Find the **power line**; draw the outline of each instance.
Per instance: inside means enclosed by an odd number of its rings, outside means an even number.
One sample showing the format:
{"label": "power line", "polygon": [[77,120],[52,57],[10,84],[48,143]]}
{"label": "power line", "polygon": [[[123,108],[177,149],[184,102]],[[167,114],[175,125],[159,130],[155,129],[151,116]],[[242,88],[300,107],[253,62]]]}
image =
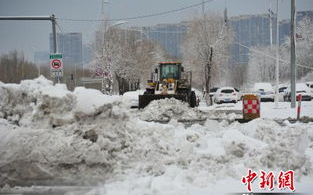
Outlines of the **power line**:
{"label": "power line", "polygon": [[208,0],[203,2],[195,4],[194,4],[180,8],[167,11],[150,14],[138,16],[124,18],[106,19],[80,19],[62,18],[56,18],[59,20],[67,21],[84,22],[93,22],[110,21],[128,20],[134,20],[139,19],[152,17],[164,15],[180,11],[192,8],[197,7],[203,4],[204,3],[208,3],[216,0]]}
{"label": "power line", "polygon": [[56,22],[56,25],[59,29],[62,34],[64,33],[60,25]]}
{"label": "power line", "polygon": [[[238,42],[235,42],[235,44],[237,44],[248,49],[252,51],[260,54],[267,57],[274,59],[276,59],[276,57],[270,55],[265,53],[249,47]],[[313,67],[305,66],[306,65],[297,64],[297,66],[306,68],[311,69],[313,70]],[[289,63],[289,61],[283,59],[279,59],[280,61],[285,63]]]}
{"label": "power line", "polygon": [[[184,34],[187,32],[185,31],[173,31],[163,30],[165,31],[161,30],[146,30],[146,32],[151,33],[149,32],[154,33],[167,33],[180,34]],[[143,31],[145,31],[144,29]]]}

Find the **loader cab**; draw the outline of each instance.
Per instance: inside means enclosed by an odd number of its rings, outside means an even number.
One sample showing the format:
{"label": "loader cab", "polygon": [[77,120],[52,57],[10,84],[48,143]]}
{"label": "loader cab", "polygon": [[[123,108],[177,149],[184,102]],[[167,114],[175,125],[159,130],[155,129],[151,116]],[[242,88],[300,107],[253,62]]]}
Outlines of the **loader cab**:
{"label": "loader cab", "polygon": [[179,62],[161,62],[163,63],[159,63],[159,78],[161,82],[164,79],[173,78],[171,79],[179,80],[181,77],[182,68],[182,64]]}

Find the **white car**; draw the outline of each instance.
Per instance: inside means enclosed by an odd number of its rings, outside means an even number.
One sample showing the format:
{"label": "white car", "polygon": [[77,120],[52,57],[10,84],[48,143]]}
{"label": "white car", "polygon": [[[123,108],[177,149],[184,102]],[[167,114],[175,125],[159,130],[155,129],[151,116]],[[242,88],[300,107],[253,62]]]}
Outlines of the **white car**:
{"label": "white car", "polygon": [[214,97],[214,102],[219,104],[220,103],[237,103],[238,98],[238,94],[234,88],[232,87],[221,87],[215,92]]}
{"label": "white car", "polygon": [[311,98],[313,98],[313,81],[309,82],[306,82],[306,84],[310,89]]}
{"label": "white car", "polygon": [[275,95],[274,90],[271,84],[269,83],[255,83],[253,89],[253,93],[255,93],[259,96],[261,101],[270,101],[274,102]]}
{"label": "white car", "polygon": [[[306,101],[310,101],[312,99],[310,91],[310,88],[305,84],[307,83],[296,83],[296,96],[298,101],[298,97],[300,93],[302,96],[302,100]],[[290,86],[285,90],[286,94],[284,98],[285,101],[290,101],[291,99],[291,94],[290,96],[291,88]]]}
{"label": "white car", "polygon": [[130,104],[130,108],[138,108],[139,104],[139,99],[138,97],[144,93],[144,90],[139,90],[135,91],[129,91],[124,93],[123,95],[123,99],[129,103]]}

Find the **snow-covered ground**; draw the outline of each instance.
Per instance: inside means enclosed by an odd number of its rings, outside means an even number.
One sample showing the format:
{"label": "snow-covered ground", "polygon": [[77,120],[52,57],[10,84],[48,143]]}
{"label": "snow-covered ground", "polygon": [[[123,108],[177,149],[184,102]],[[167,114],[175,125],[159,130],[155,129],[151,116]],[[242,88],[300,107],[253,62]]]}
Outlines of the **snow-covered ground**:
{"label": "snow-covered ground", "polygon": [[[292,118],[296,118],[297,116],[297,108],[298,104],[297,103],[296,108],[291,109],[290,102],[278,102],[278,106],[276,108],[275,103],[271,102],[261,102],[261,106],[260,110],[261,118],[282,119]],[[242,110],[242,101],[240,101],[235,104],[234,103],[216,104],[215,104],[211,106],[206,106],[205,102],[201,102],[199,109],[200,110],[204,112],[225,111],[237,111],[241,112]],[[313,117],[313,100],[309,101],[302,101],[301,104],[301,116],[304,116]],[[242,115],[241,114],[236,117],[242,117]]]}
{"label": "snow-covered ground", "polygon": [[[157,101],[140,111],[129,110],[129,100],[133,97],[106,96],[95,90],[78,87],[72,92],[68,91],[64,85],[54,85],[49,81],[42,77],[37,79],[24,81],[20,84],[0,84],[0,182],[0,192],[28,191],[36,187],[25,187],[21,189],[13,186],[50,185],[81,185],[97,186],[83,193],[87,195],[114,194],[119,195],[128,194],[132,195],[143,194],[147,195],[216,194],[247,192],[247,186],[241,183],[241,178],[247,174],[249,168],[258,173],[262,170],[273,171],[277,176],[279,171],[293,170],[295,174],[295,182],[296,192],[312,193],[313,189],[313,123],[299,123],[291,124],[287,121],[276,123],[273,118],[294,117],[287,103],[280,103],[280,109],[274,109],[273,103],[262,103],[261,108],[262,118],[243,124],[226,120],[213,120],[207,119],[203,125],[195,124],[188,127],[177,120],[201,118],[208,116],[206,112],[225,108],[216,106],[206,107],[202,104],[199,110],[188,108],[187,104],[174,100],[163,100]],[[303,102],[303,114],[312,117],[313,102]],[[233,106],[229,103],[227,109],[240,110],[240,103]],[[257,179],[251,188],[260,192]],[[168,123],[152,122],[155,120],[162,121],[162,116]],[[79,194],[71,189],[66,194]],[[289,192],[287,188],[284,192]]]}

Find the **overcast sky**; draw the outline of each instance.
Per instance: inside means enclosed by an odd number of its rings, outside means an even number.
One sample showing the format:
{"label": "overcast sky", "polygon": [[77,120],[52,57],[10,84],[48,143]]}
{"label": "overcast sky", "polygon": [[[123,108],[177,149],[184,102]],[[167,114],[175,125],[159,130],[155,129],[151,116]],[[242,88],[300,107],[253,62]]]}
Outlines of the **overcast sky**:
{"label": "overcast sky", "polygon": [[[23,15],[49,15],[53,13],[59,18],[82,19],[100,19],[102,10],[102,0],[0,0],[0,16]],[[34,51],[49,51],[49,34],[51,31],[51,23],[47,21],[0,21],[0,54],[13,50],[23,51],[30,60]],[[199,0],[111,0],[104,4],[104,13],[108,14],[110,18],[120,18],[136,16],[171,10],[202,2]],[[217,0],[205,4],[206,11],[211,11],[221,13],[227,5],[229,15],[232,16],[250,14],[266,13],[271,4],[274,11],[276,10],[276,0]],[[161,23],[175,23],[180,21],[187,20],[196,12],[201,12],[201,6],[166,15],[135,20],[129,20],[127,24],[123,24],[123,27],[136,26],[149,26]],[[98,22],[82,22],[64,21],[60,20],[59,23],[62,32],[83,32],[83,42],[86,43],[92,40],[94,30],[97,28]],[[290,18],[290,0],[279,0],[280,6],[280,18]],[[313,0],[297,0],[297,11],[313,10]]]}

